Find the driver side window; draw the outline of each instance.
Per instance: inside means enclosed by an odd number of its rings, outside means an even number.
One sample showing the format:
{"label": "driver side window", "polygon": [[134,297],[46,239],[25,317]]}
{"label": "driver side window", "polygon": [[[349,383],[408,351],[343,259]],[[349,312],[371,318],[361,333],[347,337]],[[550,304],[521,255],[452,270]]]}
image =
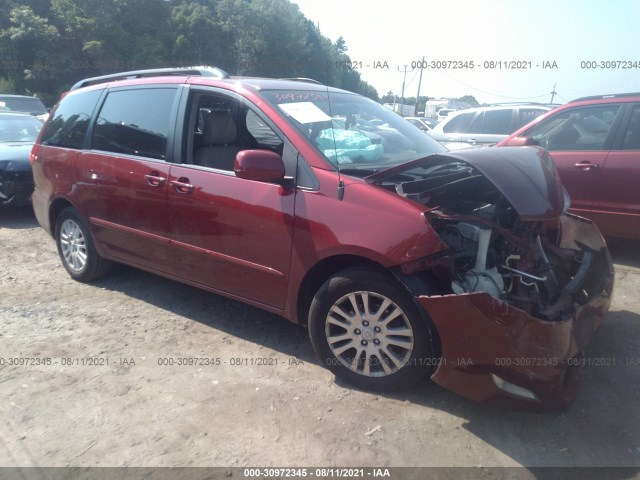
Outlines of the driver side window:
{"label": "driver side window", "polygon": [[549,151],[576,151],[603,150],[620,106],[616,105],[606,105],[604,106],[571,109],[560,113],[539,124],[529,131],[526,135],[532,137],[540,145]]}
{"label": "driver side window", "polygon": [[192,144],[193,164],[225,171],[233,172],[235,159],[238,152],[249,149],[266,149],[282,154],[283,141],[256,113],[243,103],[224,95],[206,94],[199,94],[194,97],[192,115],[194,126]]}

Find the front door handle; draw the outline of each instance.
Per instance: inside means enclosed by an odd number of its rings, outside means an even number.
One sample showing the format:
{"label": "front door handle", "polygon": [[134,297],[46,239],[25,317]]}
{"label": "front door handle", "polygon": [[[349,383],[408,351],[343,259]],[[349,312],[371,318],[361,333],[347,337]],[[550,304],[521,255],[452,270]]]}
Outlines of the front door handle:
{"label": "front door handle", "polygon": [[166,178],[160,176],[158,172],[157,171],[153,171],[148,174],[144,176],[148,184],[153,187],[158,187],[164,185],[166,181]]}
{"label": "front door handle", "polygon": [[575,169],[576,168],[581,169],[587,172],[593,170],[597,169],[601,166],[598,164],[594,164],[590,162],[583,162],[574,164]]}
{"label": "front door handle", "polygon": [[190,193],[194,190],[194,186],[189,183],[189,179],[185,177],[181,177],[177,180],[178,181],[174,180],[170,182],[171,184],[178,193],[186,194]]}

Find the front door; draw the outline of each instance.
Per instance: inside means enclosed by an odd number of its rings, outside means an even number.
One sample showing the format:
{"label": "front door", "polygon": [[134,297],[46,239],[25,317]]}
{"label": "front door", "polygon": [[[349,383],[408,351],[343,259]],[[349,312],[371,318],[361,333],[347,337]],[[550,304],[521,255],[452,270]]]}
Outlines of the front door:
{"label": "front door", "polygon": [[[235,154],[242,149],[255,148],[282,152],[282,135],[276,135],[263,119],[240,100],[223,94],[192,92],[187,113],[190,134],[186,134],[185,163],[171,167],[168,183],[169,220],[171,228],[175,259],[180,275],[188,280],[239,298],[247,299],[276,308],[283,308],[286,300],[293,235],[295,189],[271,183],[246,180],[236,177],[232,170]],[[224,132],[210,131],[222,127]],[[216,119],[208,122],[210,115]]]}

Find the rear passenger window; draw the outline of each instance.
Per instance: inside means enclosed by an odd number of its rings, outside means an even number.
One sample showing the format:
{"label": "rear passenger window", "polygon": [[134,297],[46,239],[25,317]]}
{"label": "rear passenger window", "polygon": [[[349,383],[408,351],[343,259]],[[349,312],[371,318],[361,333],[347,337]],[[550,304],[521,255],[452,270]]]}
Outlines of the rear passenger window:
{"label": "rear passenger window", "polygon": [[484,124],[482,133],[486,134],[501,135],[507,135],[513,132],[512,123],[512,109],[504,109],[502,110],[489,110],[485,112]]}
{"label": "rear passenger window", "polygon": [[166,149],[173,105],[177,90],[173,88],[146,88],[134,90],[123,90],[110,92],[98,116],[93,135],[92,148],[98,150],[141,156],[164,160],[166,156]]}
{"label": "rear passenger window", "polygon": [[467,132],[470,123],[474,117],[474,113],[461,113],[451,118],[443,127],[443,133],[456,133]]}
{"label": "rear passenger window", "polygon": [[41,142],[44,145],[56,146],[74,149],[82,149],[89,122],[92,114],[102,90],[93,90],[74,94],[69,94],[65,97],[54,111],[42,135]]}
{"label": "rear passenger window", "polygon": [[479,113],[475,118],[475,119],[469,128],[467,132],[467,133],[482,134],[483,132],[484,112],[479,112]]}

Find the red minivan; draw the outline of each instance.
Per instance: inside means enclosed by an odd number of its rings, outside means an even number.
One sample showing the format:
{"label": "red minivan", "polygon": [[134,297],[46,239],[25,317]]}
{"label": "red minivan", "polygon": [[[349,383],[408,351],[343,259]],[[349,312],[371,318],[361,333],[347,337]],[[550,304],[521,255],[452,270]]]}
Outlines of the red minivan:
{"label": "red minivan", "polygon": [[594,221],[604,235],[640,239],[640,194],[637,189],[640,184],[640,93],[585,97],[572,101],[536,119],[500,142],[497,146],[539,145],[546,149],[554,160],[562,181],[571,196],[571,211]]}
{"label": "red minivan", "polygon": [[[220,70],[195,68],[136,71],[84,80],[73,86],[53,110],[31,154],[35,182],[34,207],[39,224],[54,237],[64,266],[75,280],[92,281],[107,273],[112,262],[120,262],[246,302],[308,327],[311,341],[324,367],[360,388],[390,390],[405,387],[430,376],[436,383],[474,400],[535,410],[551,410],[563,407],[575,396],[583,349],[609,309],[613,286],[613,269],[604,240],[591,221],[567,213],[568,201],[550,156],[541,148],[503,148],[451,153],[396,114],[367,98],[306,79],[232,78]],[[358,128],[371,120],[393,134],[393,145],[383,136]]]}

